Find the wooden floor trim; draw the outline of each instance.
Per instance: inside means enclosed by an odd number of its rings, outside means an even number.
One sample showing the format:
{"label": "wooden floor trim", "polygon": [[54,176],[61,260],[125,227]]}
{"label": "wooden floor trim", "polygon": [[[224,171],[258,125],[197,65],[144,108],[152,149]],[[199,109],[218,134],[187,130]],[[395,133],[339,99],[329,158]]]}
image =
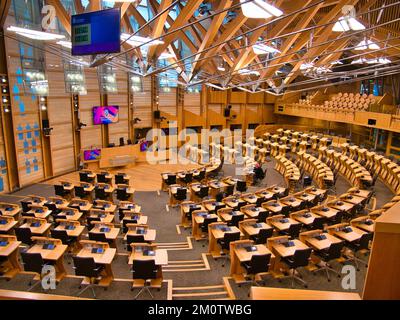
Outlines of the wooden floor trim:
{"label": "wooden floor trim", "polygon": [[190,287],[175,287],[174,286],[173,291],[182,291],[195,290],[199,290],[216,289],[223,289],[226,287],[223,285],[210,285],[212,286],[208,286]]}
{"label": "wooden floor trim", "polygon": [[208,296],[223,295],[227,295],[227,292],[225,291],[215,291],[211,292],[197,293],[193,293],[175,294],[173,293],[172,297],[197,297]]}

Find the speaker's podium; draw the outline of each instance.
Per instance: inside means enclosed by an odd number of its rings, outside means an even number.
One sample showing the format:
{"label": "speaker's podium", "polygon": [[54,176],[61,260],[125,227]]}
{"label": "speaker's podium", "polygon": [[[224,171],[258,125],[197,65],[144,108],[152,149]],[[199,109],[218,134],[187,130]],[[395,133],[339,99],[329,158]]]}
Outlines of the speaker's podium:
{"label": "speaker's podium", "polygon": [[146,156],[146,152],[140,152],[140,144],[136,144],[134,145],[127,145],[111,147],[103,148],[100,149],[100,156],[96,159],[83,161],[87,168],[92,170],[119,167],[124,167],[134,165],[139,161],[144,161]]}

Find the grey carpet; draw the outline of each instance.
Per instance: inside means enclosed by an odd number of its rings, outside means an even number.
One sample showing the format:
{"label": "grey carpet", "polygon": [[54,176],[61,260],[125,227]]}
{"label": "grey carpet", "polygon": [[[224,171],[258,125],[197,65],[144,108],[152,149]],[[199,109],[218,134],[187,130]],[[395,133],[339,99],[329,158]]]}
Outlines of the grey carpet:
{"label": "grey carpet", "polygon": [[[180,223],[180,216],[178,208],[170,208],[169,213],[166,209],[168,194],[163,192],[159,195],[155,192],[136,192],[134,197],[136,202],[142,206],[142,212],[149,217],[149,225],[158,231],[156,242],[160,243],[169,242],[185,242],[190,235],[190,229],[181,229],[181,234],[177,234],[176,225]],[[229,276],[229,260],[223,268],[221,259],[215,260],[208,256],[211,270],[187,272],[164,272],[164,280],[171,279],[174,287],[221,285],[223,277]],[[100,288],[96,288],[96,293],[99,299],[132,299],[137,292],[137,288],[131,293],[129,281],[115,281],[106,291]],[[306,270],[300,270],[304,278],[309,284],[308,289],[343,291],[340,279],[333,277],[331,282],[327,281],[323,273],[312,274]],[[193,249],[189,250],[169,251],[169,261],[202,260],[202,253],[207,252],[207,244],[202,241],[197,242],[192,239]],[[0,200],[19,203],[23,196],[31,194],[41,195],[46,197],[54,195],[53,186],[45,184],[36,184],[10,195],[0,196]],[[250,192],[273,184],[284,185],[283,177],[273,169],[274,160],[263,164],[267,171],[267,177],[256,186],[248,188]],[[127,261],[127,256],[118,255],[112,265],[115,278],[129,280],[131,275]],[[28,282],[33,276],[22,274],[9,281],[0,280],[0,288],[6,289],[23,290],[28,289]],[[78,290],[80,279],[74,278],[65,278],[52,293],[66,295],[75,295]],[[389,201],[393,195],[383,183],[378,181],[375,188],[379,206]],[[238,299],[248,299],[249,284],[239,286],[230,281],[235,294]],[[289,280],[278,281],[269,276],[265,278],[265,285],[271,287],[279,287],[290,288]],[[356,287],[355,291],[361,294],[366,272],[366,267],[361,265],[361,269],[357,274]],[[343,177],[339,177],[336,187],[337,194],[344,193],[351,186]],[[167,299],[167,288],[165,283],[160,291],[152,290],[157,299]],[[224,176],[236,176],[236,171],[234,165],[224,165],[223,170]],[[74,275],[72,265],[67,263],[71,258],[65,258],[65,265],[69,274]],[[122,239],[118,239],[118,252],[126,253]],[[91,297],[91,292],[87,291],[83,297]],[[141,298],[147,299],[151,298],[146,293]],[[335,265],[337,270],[341,270],[341,265]],[[304,288],[298,284],[295,284],[295,288]],[[34,292],[41,292],[39,286]]]}

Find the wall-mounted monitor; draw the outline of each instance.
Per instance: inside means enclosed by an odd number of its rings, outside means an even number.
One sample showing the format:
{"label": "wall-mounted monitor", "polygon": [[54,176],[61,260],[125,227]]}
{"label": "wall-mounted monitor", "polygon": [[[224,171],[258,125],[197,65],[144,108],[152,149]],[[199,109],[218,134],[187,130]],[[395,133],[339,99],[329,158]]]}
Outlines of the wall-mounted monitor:
{"label": "wall-mounted monitor", "polygon": [[97,107],[93,107],[93,124],[96,125],[115,123],[119,122],[119,106],[95,106]]}
{"label": "wall-mounted monitor", "polygon": [[113,53],[120,52],[120,8],[113,8],[110,9],[74,15],[71,18],[71,24],[72,34],[71,38],[72,42],[72,55],[91,55],[103,53]]}
{"label": "wall-mounted monitor", "polygon": [[89,161],[98,160],[100,158],[101,154],[101,149],[93,149],[89,150],[84,150],[84,161]]}

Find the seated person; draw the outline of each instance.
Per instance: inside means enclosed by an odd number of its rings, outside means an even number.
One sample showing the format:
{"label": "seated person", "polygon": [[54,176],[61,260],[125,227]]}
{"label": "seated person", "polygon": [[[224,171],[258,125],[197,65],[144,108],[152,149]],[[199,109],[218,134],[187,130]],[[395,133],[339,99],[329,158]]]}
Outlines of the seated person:
{"label": "seated person", "polygon": [[264,171],[259,163],[256,163],[254,169],[254,178],[255,182],[260,181],[264,179],[266,174],[265,175],[265,171]]}

